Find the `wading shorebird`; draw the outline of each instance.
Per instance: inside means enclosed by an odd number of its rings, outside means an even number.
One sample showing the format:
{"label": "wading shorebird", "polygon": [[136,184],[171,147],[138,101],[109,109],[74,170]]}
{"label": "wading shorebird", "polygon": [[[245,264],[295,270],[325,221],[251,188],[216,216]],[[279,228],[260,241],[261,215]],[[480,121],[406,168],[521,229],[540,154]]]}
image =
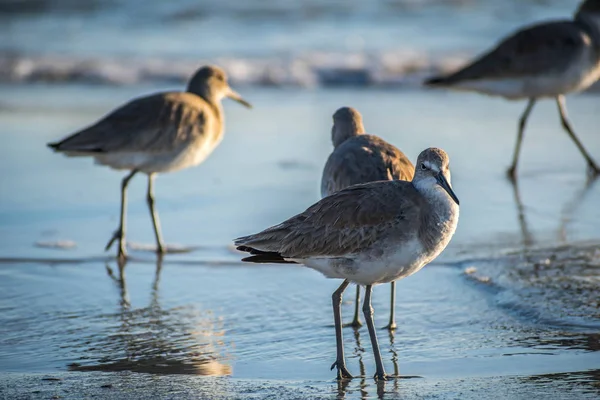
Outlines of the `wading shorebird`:
{"label": "wading shorebird", "polygon": [[[342,107],[333,114],[333,125],[331,135],[334,150],[328,159],[324,168],[321,184],[321,196],[325,197],[352,185],[383,180],[412,180],[414,173],[414,166],[410,161],[399,149],[376,136],[365,133],[361,115],[356,109],[349,107]],[[387,328],[391,330],[396,329],[395,314],[395,280],[391,284],[390,319]],[[357,284],[354,315],[351,326],[358,327],[362,325],[359,318],[360,286]]]}
{"label": "wading shorebird", "polygon": [[224,97],[229,97],[250,108],[250,104],[229,87],[225,73],[221,68],[214,66],[203,66],[197,70],[190,80],[185,92],[163,92],[135,99],[116,109],[94,124],[58,142],[48,144],[52,149],[70,156],[90,156],[95,158],[96,163],[109,166],[114,169],[131,171],[122,181],[120,219],[119,226],[106,246],[106,251],[118,239],[118,258],[122,259],[126,257],[125,240],[126,220],[127,186],[132,177],[139,172],[148,174],[147,201],[152,219],[158,253],[164,253],[166,249],[163,243],[153,192],[153,180],[157,173],[170,172],[196,165],[204,161],[222,139],[224,128],[224,116],[221,101]]}
{"label": "wading shorebird", "polygon": [[455,231],[459,216],[459,202],[450,185],[449,157],[442,149],[430,148],[420,153],[412,181],[386,180],[351,186],[322,199],[303,212],[279,224],[258,233],[236,239],[235,244],[238,250],[251,253],[242,261],[260,263],[298,263],[319,271],[328,278],[345,279],[341,285],[332,295],[337,349],[337,358],[331,368],[337,367],[337,379],[352,378],[345,364],[341,319],[341,304],[343,292],[351,282],[366,286],[363,310],[371,341],[376,363],[375,379],[387,379],[377,341],[371,304],[372,285],[387,283],[410,276],[437,257],[448,244]]}
{"label": "wading shorebird", "polygon": [[575,14],[574,19],[542,23],[527,27],[502,40],[496,47],[462,69],[447,76],[434,77],[424,82],[429,86],[476,92],[503,97],[509,99],[530,99],[519,121],[518,133],[511,166],[507,172],[510,178],[515,179],[520,149],[528,117],[538,99],[547,97],[556,99],[562,125],[586,160],[590,176],[595,177],[600,174],[600,169],[576,136],[567,116],[565,98],[566,93],[581,91],[589,87],[600,78],[600,0],[585,0],[579,7]]}

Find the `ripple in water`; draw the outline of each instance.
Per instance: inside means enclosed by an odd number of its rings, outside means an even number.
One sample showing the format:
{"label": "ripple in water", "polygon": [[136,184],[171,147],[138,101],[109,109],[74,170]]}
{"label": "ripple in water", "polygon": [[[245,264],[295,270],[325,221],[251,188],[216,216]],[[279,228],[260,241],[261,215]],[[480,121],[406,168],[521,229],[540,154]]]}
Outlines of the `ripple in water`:
{"label": "ripple in water", "polygon": [[91,324],[102,329],[95,329],[93,334],[76,337],[63,346],[79,355],[79,360],[68,365],[69,369],[75,371],[127,371],[158,374],[189,374],[218,376],[232,374],[231,366],[227,364],[229,358],[226,353],[224,337],[225,333],[221,320],[209,311],[202,311],[190,306],[183,306],[166,309],[160,305],[158,292],[159,288],[161,264],[159,262],[151,295],[151,302],[147,307],[133,308],[130,303],[124,266],[120,266],[117,277],[108,265],[107,271],[121,292],[117,313],[101,314],[91,318]]}

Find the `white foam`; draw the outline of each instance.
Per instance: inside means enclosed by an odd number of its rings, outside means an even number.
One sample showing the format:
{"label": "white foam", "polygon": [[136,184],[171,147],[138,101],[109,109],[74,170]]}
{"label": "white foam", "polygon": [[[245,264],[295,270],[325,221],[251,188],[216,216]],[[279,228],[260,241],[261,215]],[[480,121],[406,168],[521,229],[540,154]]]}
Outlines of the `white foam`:
{"label": "white foam", "polygon": [[[308,88],[322,86],[399,87],[406,86],[413,87],[420,86],[425,78],[453,71],[466,63],[472,55],[460,53],[442,55],[434,58],[418,51],[402,49],[377,53],[363,52],[312,52],[291,56],[252,58],[220,58],[212,60],[203,60],[147,58],[102,58],[92,59],[51,55],[28,56],[11,53],[0,54],[0,82],[70,82],[121,85],[158,82],[184,83],[201,64],[214,63],[223,67],[229,73],[232,85],[242,85]],[[600,83],[591,90],[600,91]]]}

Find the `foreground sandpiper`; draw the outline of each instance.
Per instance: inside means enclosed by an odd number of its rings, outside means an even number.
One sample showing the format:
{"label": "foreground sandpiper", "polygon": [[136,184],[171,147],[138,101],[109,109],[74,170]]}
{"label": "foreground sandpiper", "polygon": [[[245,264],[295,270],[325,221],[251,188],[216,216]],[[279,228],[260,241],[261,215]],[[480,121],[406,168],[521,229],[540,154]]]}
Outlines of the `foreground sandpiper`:
{"label": "foreground sandpiper", "polygon": [[[328,159],[324,168],[321,183],[321,196],[325,197],[352,185],[383,180],[412,180],[414,173],[414,166],[410,161],[399,149],[376,136],[365,133],[361,114],[356,109],[349,107],[342,107],[333,114],[333,125],[331,134],[334,150]],[[395,280],[391,284],[391,301],[390,318],[387,328],[391,330],[396,329],[395,314]],[[357,284],[354,316],[351,325],[357,327],[362,325],[359,318],[360,286]]]}
{"label": "foreground sandpiper", "polygon": [[213,151],[223,137],[224,117],[221,101],[224,97],[229,97],[248,107],[252,106],[228,86],[226,74],[217,66],[204,66],[197,70],[189,82],[185,92],[163,92],[135,99],[113,111],[96,123],[58,142],[47,144],[52,148],[69,156],[90,156],[95,158],[96,163],[109,166],[114,169],[127,170],[132,171],[122,180],[121,191],[120,225],[106,246],[107,251],[116,239],[119,243],[118,258],[124,259],[126,255],[125,244],[126,212],[126,191],[128,183],[137,172],[148,174],[147,200],[153,224],[158,253],[165,253],[153,192],[153,181],[156,173],[171,172],[199,164]]}
{"label": "foreground sandpiper", "polygon": [[455,231],[459,216],[459,202],[450,185],[449,158],[443,150],[429,147],[420,154],[412,181],[386,180],[351,186],[324,198],[301,213],[279,224],[258,233],[236,239],[235,244],[238,250],[250,253],[243,261],[261,263],[299,263],[319,271],[329,278],[344,279],[343,283],[332,295],[333,303],[337,350],[337,357],[332,367],[337,367],[337,379],[352,378],[345,364],[341,319],[341,307],[342,293],[351,282],[366,286],[363,310],[376,361],[376,379],[387,379],[378,345],[374,324],[371,303],[372,285],[388,283],[411,275],[436,258],[448,244]]}
{"label": "foreground sandpiper", "polygon": [[566,20],[543,23],[527,27],[502,40],[496,47],[465,67],[451,75],[431,78],[424,83],[427,85],[476,92],[504,97],[508,99],[530,99],[519,121],[518,134],[511,165],[507,173],[511,178],[515,178],[521,144],[527,119],[537,99],[546,97],[555,98],[563,127],[574,142],[587,162],[589,174],[594,177],[600,175],[600,169],[576,136],[567,117],[564,94],[584,90],[600,78],[600,0],[586,0],[579,7],[573,20]]}

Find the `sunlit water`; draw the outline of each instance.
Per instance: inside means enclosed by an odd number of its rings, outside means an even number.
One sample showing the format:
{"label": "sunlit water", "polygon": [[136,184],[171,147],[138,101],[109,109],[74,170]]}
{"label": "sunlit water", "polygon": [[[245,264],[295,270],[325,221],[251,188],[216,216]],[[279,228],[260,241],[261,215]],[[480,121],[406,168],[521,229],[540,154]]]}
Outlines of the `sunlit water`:
{"label": "sunlit water", "polygon": [[[513,188],[503,176],[513,146],[515,121],[522,105],[468,95],[449,95],[428,91],[295,91],[240,88],[244,95],[256,105],[251,112],[227,102],[228,131],[224,142],[201,167],[159,177],[156,190],[165,239],[170,245],[197,247],[192,253],[167,255],[161,267],[151,253],[135,249],[154,243],[144,196],[145,179],[136,178],[131,186],[128,229],[134,259],[120,276],[118,265],[102,249],[117,224],[120,174],[83,159],[70,159],[51,153],[43,144],[79,127],[135,93],[151,91],[152,87],[115,88],[34,86],[24,87],[5,86],[0,101],[11,106],[0,115],[4,144],[0,166],[2,177],[0,253],[8,260],[1,264],[0,369],[5,372],[126,371],[172,374],[228,375],[240,379],[329,381],[335,375],[327,369],[335,357],[330,295],[339,282],[324,279],[316,272],[296,266],[244,266],[230,246],[231,238],[271,225],[317,201],[321,167],[329,151],[330,113],[340,104],[352,104],[363,112],[367,129],[399,145],[413,159],[425,146],[438,145],[450,153],[454,187],[461,201],[461,221],[455,238],[437,263],[398,284],[397,309],[399,329],[394,335],[378,331],[388,371],[434,379],[558,373],[598,369],[598,313],[578,312],[580,306],[550,299],[578,296],[588,303],[596,298],[599,255],[592,244],[598,235],[600,185],[586,186],[583,161],[561,129],[552,103],[542,103],[531,121],[524,148],[518,202]],[[581,243],[585,267],[555,267],[564,285],[538,285],[528,273],[514,274],[559,252],[550,249],[522,258],[529,248],[571,244]],[[600,142],[593,132],[596,97],[583,95],[569,98],[572,119],[592,154],[600,154]],[[356,333],[345,329],[349,368],[355,373],[370,376],[375,368],[365,328]],[[375,288],[376,325],[383,327],[388,317],[388,285]],[[73,241],[77,247],[65,251],[43,246],[63,240]],[[351,319],[353,290],[347,292],[344,319]]]}
{"label": "sunlit water", "polygon": [[[133,387],[128,396],[142,398],[145,390],[188,397],[347,396],[352,398],[382,395],[418,397],[426,393],[444,398],[479,398],[506,393],[553,397],[598,395],[600,360],[598,300],[600,185],[586,183],[583,160],[560,126],[554,102],[541,102],[532,113],[523,145],[518,191],[504,178],[515,140],[517,120],[525,104],[472,95],[423,90],[416,85],[386,88],[369,85],[332,89],[287,87],[267,88],[262,80],[237,71],[236,89],[256,106],[252,111],[226,101],[227,135],[208,161],[196,168],[161,176],[156,181],[157,204],[167,244],[193,248],[189,253],[167,255],[161,264],[146,248],[154,243],[145,197],[145,179],[136,176],[129,190],[128,234],[133,260],[122,270],[103,248],[118,223],[120,173],[94,165],[90,159],[69,159],[52,153],[45,145],[91,122],[133,96],[176,87],[197,59],[234,59],[252,60],[242,70],[262,65],[267,60],[331,54],[341,49],[331,35],[363,37],[363,48],[341,47],[343,68],[352,64],[352,52],[385,54],[417,50],[428,57],[437,49],[447,48],[451,57],[487,46],[494,37],[530,19],[570,14],[572,7],[559,2],[501,3],[467,1],[453,8],[457,21],[444,27],[435,21],[448,6],[437,2],[392,14],[390,6],[369,8],[365,2],[351,2],[349,21],[326,7],[322,18],[300,17],[283,1],[280,22],[243,30],[253,19],[234,2],[217,2],[208,19],[191,14],[181,23],[164,23],[165,15],[186,15],[187,2],[175,2],[144,12],[136,25],[119,22],[123,3],[97,13],[63,12],[11,16],[0,28],[11,35],[2,48],[31,56],[83,60],[96,54],[102,61],[127,53],[144,65],[153,57],[186,59],[183,68],[167,63],[147,79],[121,80],[119,70],[106,80],[132,84],[121,86],[80,84],[88,80],[64,78],[62,83],[26,83],[51,78],[4,78],[0,90],[0,377],[0,397],[23,392],[74,397],[81,382],[106,391],[100,396]],[[231,246],[231,239],[266,227],[301,211],[317,200],[321,169],[330,151],[331,114],[341,105],[353,105],[363,113],[367,130],[399,146],[413,160],[427,146],[443,147],[450,155],[454,189],[462,202],[459,228],[449,247],[435,263],[397,285],[397,332],[377,331],[388,373],[424,377],[377,386],[371,378],[375,369],[367,330],[344,329],[349,370],[364,377],[339,388],[334,382],[335,343],[330,295],[339,283],[299,266],[244,265]],[[600,160],[598,95],[591,93],[568,97],[569,116],[588,151]],[[384,327],[388,318],[389,286],[376,286],[373,302],[377,327]],[[61,40],[52,39],[58,19],[70,29],[86,24],[89,36],[68,35]],[[219,43],[189,45],[182,37],[204,37],[208,29],[217,29]],[[343,312],[345,321],[351,320],[353,290],[347,291]],[[293,23],[310,27],[319,36],[297,35]],[[375,26],[360,10],[385,18]],[[148,28],[158,20],[165,25],[155,34]],[[62,389],[41,377],[61,378]],[[447,26],[442,43],[431,39]],[[414,38],[407,47],[393,36]],[[246,33],[233,41],[225,32]],[[424,21],[434,31],[420,35]],[[130,37],[129,41],[114,40],[110,35]],[[52,248],[63,240],[70,248]],[[342,22],[333,28],[329,22],[339,17]],[[197,381],[197,374],[214,376]]]}

